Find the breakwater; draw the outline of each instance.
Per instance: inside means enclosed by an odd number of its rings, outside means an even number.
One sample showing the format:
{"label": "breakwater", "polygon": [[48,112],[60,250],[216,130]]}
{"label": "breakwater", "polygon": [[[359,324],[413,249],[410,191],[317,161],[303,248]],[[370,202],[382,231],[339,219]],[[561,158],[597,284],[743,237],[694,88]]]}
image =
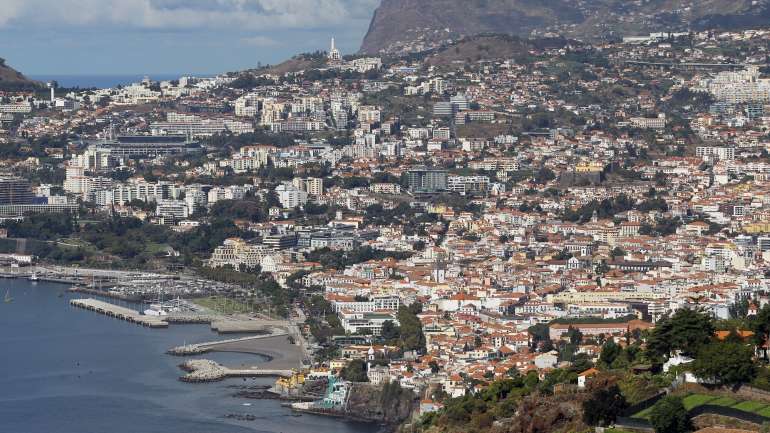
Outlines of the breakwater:
{"label": "breakwater", "polygon": [[178,356],[184,356],[195,355],[205,353],[215,349],[219,345],[231,343],[236,343],[267,338],[284,335],[288,334],[284,331],[276,329],[272,329],[271,332],[261,335],[252,336],[222,340],[179,346],[172,348],[167,351],[167,354]]}
{"label": "breakwater", "polygon": [[211,360],[199,359],[187,361],[179,367],[188,373],[179,378],[180,381],[194,383],[198,383],[218,381],[234,377],[289,377],[293,374],[292,370],[247,368],[239,369],[233,369],[225,367]]}

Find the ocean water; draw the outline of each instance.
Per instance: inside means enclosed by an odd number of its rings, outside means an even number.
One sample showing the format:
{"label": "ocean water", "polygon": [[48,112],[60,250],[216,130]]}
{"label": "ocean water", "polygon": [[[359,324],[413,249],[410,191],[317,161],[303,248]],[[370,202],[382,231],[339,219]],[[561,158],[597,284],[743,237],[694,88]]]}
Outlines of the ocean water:
{"label": "ocean water", "polygon": [[[59,87],[74,88],[74,87],[85,88],[111,88],[120,85],[127,85],[141,81],[146,76],[155,81],[176,80],[183,76],[190,76],[190,74],[181,74],[136,74],[132,75],[128,74],[124,75],[30,75],[29,78],[35,80],[43,82],[57,81]],[[213,76],[217,74],[209,75],[191,75],[194,76]]]}
{"label": "ocean water", "polygon": [[[14,301],[0,305],[0,432],[17,433],[242,433],[256,432],[287,433],[358,433],[378,431],[376,426],[310,415],[294,416],[276,400],[254,400],[233,397],[237,386],[248,384],[271,384],[272,378],[238,379],[206,384],[188,384],[176,380],[182,372],[177,366],[183,359],[163,354],[169,347],[220,338],[205,325],[173,325],[167,329],[153,330],[70,306],[68,300],[81,295],[65,293],[66,286],[42,282],[32,283],[22,280],[0,280],[0,297],[9,289]],[[203,356],[229,366],[257,364],[265,359],[255,355],[231,353],[212,353]],[[257,418],[253,421],[240,421],[224,417],[229,414],[250,415]]]}

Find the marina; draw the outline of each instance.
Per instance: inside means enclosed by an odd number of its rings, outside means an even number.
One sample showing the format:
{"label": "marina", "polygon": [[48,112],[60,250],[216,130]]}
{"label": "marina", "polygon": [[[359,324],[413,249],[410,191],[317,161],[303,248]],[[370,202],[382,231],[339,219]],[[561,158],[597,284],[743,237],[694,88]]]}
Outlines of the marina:
{"label": "marina", "polygon": [[23,279],[32,282],[43,282],[69,284],[71,291],[129,301],[156,300],[160,294],[168,298],[182,297],[187,298],[230,292],[233,286],[188,275],[179,274],[116,270],[111,270],[45,265],[34,265],[25,267],[0,266],[0,278]]}
{"label": "marina", "polygon": [[[0,357],[0,368],[14,373],[0,377],[0,418],[3,432],[46,433],[84,433],[88,432],[141,433],[361,433],[371,430],[370,426],[317,417],[291,417],[290,409],[281,406],[280,400],[247,398],[235,395],[241,386],[270,388],[276,380],[271,376],[261,376],[227,377],[219,381],[193,384],[180,381],[179,358],[163,355],[168,349],[185,341],[196,343],[214,340],[209,322],[155,329],[144,326],[131,326],[129,322],[71,306],[69,302],[82,297],[67,291],[67,285],[18,278],[4,281],[3,294],[8,290],[14,299],[10,304],[0,303],[0,345],[14,348]],[[236,342],[223,346],[228,351],[213,350],[205,357],[227,368],[239,369],[290,370],[297,359],[287,360],[285,366],[270,360],[279,360],[274,348],[269,357],[259,355],[263,348],[288,346],[286,335],[276,337]],[[45,416],[41,416],[41,407],[46,407]],[[40,355],[41,346],[45,348],[45,356]]]}

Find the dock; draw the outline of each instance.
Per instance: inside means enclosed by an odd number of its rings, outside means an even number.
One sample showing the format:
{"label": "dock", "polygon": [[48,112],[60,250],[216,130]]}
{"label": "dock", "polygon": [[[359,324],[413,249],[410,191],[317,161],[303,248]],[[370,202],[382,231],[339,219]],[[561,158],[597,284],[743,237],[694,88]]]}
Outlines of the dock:
{"label": "dock", "polygon": [[116,299],[128,302],[142,302],[142,296],[127,296],[117,292],[90,288],[77,286],[73,286],[68,289],[69,292],[74,293],[81,293],[86,295],[90,295],[103,297]]}
{"label": "dock", "polygon": [[167,328],[169,324],[162,317],[156,316],[149,316],[143,315],[134,310],[99,300],[90,298],[86,299],[74,299],[70,301],[70,305],[76,307],[85,309],[140,325],[152,328]]}
{"label": "dock", "polygon": [[294,371],[290,370],[266,369],[251,368],[233,369],[225,367],[211,360],[200,359],[188,361],[180,365],[180,369],[189,372],[179,378],[179,381],[197,383],[219,381],[229,378],[238,377],[291,377]]}

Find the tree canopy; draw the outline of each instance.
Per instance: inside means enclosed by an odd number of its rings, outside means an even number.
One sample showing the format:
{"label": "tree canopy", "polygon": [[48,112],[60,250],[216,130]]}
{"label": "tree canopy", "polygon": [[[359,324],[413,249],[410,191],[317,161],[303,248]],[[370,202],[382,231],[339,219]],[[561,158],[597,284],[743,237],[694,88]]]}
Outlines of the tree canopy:
{"label": "tree canopy", "polygon": [[712,319],[707,313],[694,309],[684,308],[677,311],[673,316],[662,319],[657,323],[650,336],[647,347],[652,358],[659,358],[668,356],[674,351],[679,351],[688,356],[695,356],[702,347],[710,342],[714,335],[715,327]]}
{"label": "tree canopy", "polygon": [[685,433],[690,431],[692,426],[689,416],[685,408],[681,397],[675,396],[667,396],[656,403],[653,407],[650,414],[650,422],[657,433]]}
{"label": "tree canopy", "polygon": [[399,323],[400,336],[399,345],[403,351],[408,351],[415,350],[423,352],[425,349],[426,340],[422,330],[422,324],[416,315],[420,310],[420,303],[415,303],[408,307],[404,306],[399,307],[397,316]]}
{"label": "tree canopy", "polygon": [[345,380],[355,382],[368,382],[368,378],[367,374],[366,363],[362,360],[356,359],[349,362],[340,372],[340,376]]}
{"label": "tree canopy", "polygon": [[629,405],[625,398],[622,394],[617,384],[605,388],[601,388],[595,391],[591,397],[583,403],[584,420],[587,424],[595,426],[608,426],[615,422],[617,418]]}
{"label": "tree canopy", "polygon": [[710,380],[722,385],[733,385],[750,382],[756,376],[756,368],[753,361],[753,351],[750,346],[742,343],[724,341],[726,342],[714,342],[704,346],[700,349],[692,366],[694,373],[700,378]]}

